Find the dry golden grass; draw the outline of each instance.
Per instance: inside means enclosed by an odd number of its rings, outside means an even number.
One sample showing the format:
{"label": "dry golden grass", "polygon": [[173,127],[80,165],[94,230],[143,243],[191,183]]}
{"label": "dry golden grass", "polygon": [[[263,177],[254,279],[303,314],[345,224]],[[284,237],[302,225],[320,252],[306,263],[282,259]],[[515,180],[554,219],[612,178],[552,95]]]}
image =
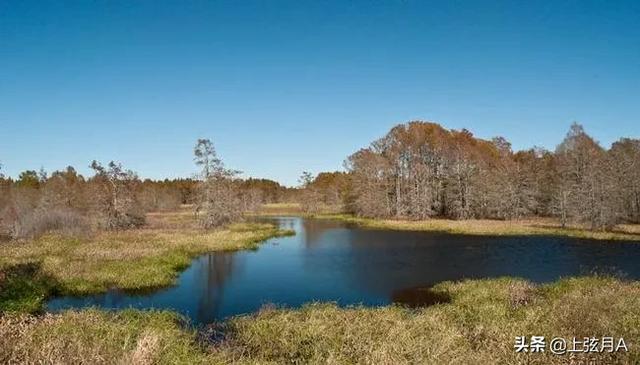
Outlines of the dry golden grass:
{"label": "dry golden grass", "polygon": [[146,214],[147,226],[148,228],[157,229],[169,229],[192,228],[197,228],[198,226],[192,205],[182,205],[178,211],[164,212],[151,212]]}
{"label": "dry golden grass", "polygon": [[194,341],[195,333],[180,326],[178,316],[170,312],[145,312],[130,310],[115,312],[106,312],[95,310],[69,311],[60,314],[49,314],[37,317],[29,315],[7,315],[0,318],[0,336],[4,340],[0,342],[0,363],[33,364],[179,364],[204,363],[208,356]]}
{"label": "dry golden grass", "polygon": [[[201,363],[220,364],[479,364],[566,364],[592,358],[603,364],[636,364],[640,358],[640,284],[600,277],[574,278],[538,287],[523,280],[509,278],[441,283],[432,290],[448,293],[452,302],[419,309],[390,306],[375,308],[353,307],[341,308],[329,303],[310,304],[298,309],[280,309],[269,307],[254,315],[236,317],[225,323],[226,339],[221,342],[207,342],[208,332],[204,331],[198,336],[193,330],[180,325],[180,317],[168,312],[144,312],[132,310],[109,312],[94,310],[73,311],[37,317],[11,314],[0,317],[0,362],[84,364],[120,363],[195,364]],[[630,352],[566,355],[553,355],[548,350],[544,353],[516,353],[514,349],[515,337],[533,335],[562,338],[611,336],[625,339]]]}
{"label": "dry golden grass", "polygon": [[305,212],[300,203],[270,203],[268,204],[263,204],[257,212],[245,213],[246,215],[253,216],[296,216],[313,217],[317,215],[329,215],[338,214],[343,211],[341,205],[333,205],[319,204],[316,208],[316,213],[311,213]]}
{"label": "dry golden grass", "polygon": [[445,232],[455,234],[484,235],[497,236],[534,235],[563,236],[603,240],[617,240],[640,241],[640,225],[620,225],[610,232],[589,230],[577,225],[573,225],[563,228],[555,219],[541,218],[517,220],[461,220],[433,219],[416,221],[402,220],[360,218],[343,214],[331,215],[321,214],[313,217],[324,219],[335,219],[372,228],[402,230],[429,231]]}
{"label": "dry golden grass", "polygon": [[[568,338],[590,336],[600,337],[605,336],[623,337],[631,351],[612,354],[590,354],[602,363],[637,363],[640,359],[640,283],[624,283],[613,279],[592,277],[566,280],[540,287],[515,279],[480,280],[439,284],[434,290],[449,292],[452,302],[415,310],[393,306],[377,308],[340,308],[332,304],[311,304],[297,310],[281,309],[266,309],[255,315],[235,318],[228,323],[229,338],[223,345],[213,346],[211,351],[225,359],[246,363],[385,364],[568,364],[571,356],[552,355],[548,350],[544,353],[519,354],[514,351],[515,336],[544,335],[549,341],[554,337]],[[578,354],[574,360],[587,359],[587,354]]]}
{"label": "dry golden grass", "polygon": [[622,224],[615,227],[620,231],[626,233],[638,235],[640,236],[640,224]]}
{"label": "dry golden grass", "polygon": [[270,203],[268,204],[263,204],[260,208],[258,212],[253,214],[254,215],[272,216],[275,215],[287,215],[300,216],[304,214],[300,204],[296,203]]}
{"label": "dry golden grass", "polygon": [[536,235],[563,236],[603,240],[617,240],[640,241],[640,224],[621,224],[617,226],[611,232],[599,231],[592,231],[580,225],[572,224],[563,229],[557,219],[549,218],[534,218],[515,220],[502,220],[480,219],[457,220],[437,218],[417,221],[397,219],[380,219],[362,218],[349,214],[334,214],[330,210],[316,214],[305,214],[298,203],[283,203],[281,204],[265,204],[256,215],[272,216],[283,215],[303,216],[321,219],[335,219],[371,228],[402,230],[429,231],[445,232],[454,234],[487,235],[499,236],[506,235]]}

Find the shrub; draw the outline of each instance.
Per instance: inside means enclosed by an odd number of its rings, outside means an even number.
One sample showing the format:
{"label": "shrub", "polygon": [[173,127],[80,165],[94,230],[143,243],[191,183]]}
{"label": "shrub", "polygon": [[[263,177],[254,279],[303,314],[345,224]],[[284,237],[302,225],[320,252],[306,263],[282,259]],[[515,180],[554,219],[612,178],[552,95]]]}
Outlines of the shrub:
{"label": "shrub", "polygon": [[91,226],[89,220],[78,212],[70,209],[59,209],[37,209],[18,217],[14,222],[11,231],[11,236],[16,239],[36,238],[48,232],[55,232],[67,235],[76,236],[87,235],[91,230]]}
{"label": "shrub", "polygon": [[135,228],[143,226],[146,222],[145,216],[142,211],[129,211],[125,212],[111,211],[102,222],[105,229],[114,230],[118,230]]}
{"label": "shrub", "polygon": [[145,216],[143,208],[138,198],[137,193],[140,182],[136,175],[133,171],[124,169],[121,164],[112,161],[105,168],[99,163],[94,160],[91,166],[97,174],[90,181],[90,192],[94,197],[93,208],[99,218],[103,227],[107,229],[116,230],[139,227],[145,224]]}

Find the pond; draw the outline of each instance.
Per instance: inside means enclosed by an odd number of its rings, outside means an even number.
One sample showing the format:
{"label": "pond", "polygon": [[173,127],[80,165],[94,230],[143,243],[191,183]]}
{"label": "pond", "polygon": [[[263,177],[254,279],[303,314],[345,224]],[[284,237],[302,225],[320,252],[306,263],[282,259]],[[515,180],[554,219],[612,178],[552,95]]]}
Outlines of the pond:
{"label": "pond", "polygon": [[397,302],[413,305],[424,299],[424,289],[442,281],[505,276],[523,277],[535,282],[549,282],[561,277],[599,273],[610,274],[640,280],[640,243],[598,241],[563,237],[500,237],[456,235],[441,233],[366,229],[335,221],[294,217],[269,218],[283,228],[296,230],[296,236],[268,239],[255,251],[224,252],[207,254],[195,259],[190,267],[181,273],[175,286],[143,294],[133,294],[114,289],[104,294],[81,297],[58,297],[47,302],[50,311],[91,306],[113,309],[128,308],[155,308],[175,310],[189,317],[194,324],[206,324],[235,315],[253,312],[266,304],[295,307],[311,301],[333,301],[341,305],[360,304],[376,306]]}

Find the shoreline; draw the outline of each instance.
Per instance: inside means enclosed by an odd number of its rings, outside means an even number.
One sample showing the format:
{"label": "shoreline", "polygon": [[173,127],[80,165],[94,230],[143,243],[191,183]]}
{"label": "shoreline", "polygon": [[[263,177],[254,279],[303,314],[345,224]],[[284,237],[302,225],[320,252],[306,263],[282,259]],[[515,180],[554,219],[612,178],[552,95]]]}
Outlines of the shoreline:
{"label": "shoreline", "polygon": [[[256,249],[265,239],[296,233],[263,223],[241,223],[216,231],[196,230],[186,215],[181,213],[153,214],[154,224],[147,228],[122,232],[99,232],[89,239],[66,239],[53,235],[15,244],[9,261],[42,262],[31,271],[25,266],[22,278],[6,272],[0,276],[0,289],[7,289],[7,281],[18,279],[9,294],[17,295],[7,309],[6,291],[0,290],[0,336],[6,339],[0,346],[0,359],[21,359],[25,362],[80,362],[95,363],[97,359],[118,359],[124,363],[136,362],[142,352],[151,363],[324,363],[331,359],[339,363],[369,362],[374,363],[516,363],[528,361],[526,355],[513,352],[513,338],[528,334],[567,337],[579,335],[604,335],[625,338],[631,351],[607,355],[606,360],[632,362],[640,359],[635,340],[640,334],[640,282],[596,275],[561,278],[550,283],[538,284],[515,277],[507,277],[439,282],[431,289],[439,299],[420,308],[395,304],[370,307],[359,305],[341,307],[329,302],[310,302],[295,308],[266,306],[256,312],[236,316],[202,328],[190,326],[188,318],[172,310],[138,309],[109,310],[96,308],[72,309],[50,313],[42,310],[48,295],[65,286],[80,296],[106,287],[110,274],[125,275],[116,287],[142,288],[153,282],[164,282],[166,286],[200,254],[223,250]],[[321,219],[335,219],[372,228],[438,231],[440,220],[413,222],[363,219],[345,215],[325,214],[314,216],[279,212],[270,216],[303,216]],[[567,358],[541,353],[540,363],[561,364]],[[0,267],[6,268],[8,246],[0,246]],[[483,230],[484,235],[495,235],[496,223]],[[87,265],[77,272],[72,270],[80,258]],[[504,233],[518,236],[523,225]],[[485,221],[471,221],[473,226]],[[124,263],[112,265],[121,259]]]}
{"label": "shoreline", "polygon": [[361,218],[350,214],[334,213],[327,213],[309,214],[293,210],[288,212],[261,212],[251,215],[268,217],[281,216],[294,216],[308,218],[334,220],[373,229],[384,229],[414,231],[420,231],[479,236],[544,236],[577,238],[606,241],[636,242],[640,243],[640,225],[619,225],[615,231],[592,231],[573,224],[563,229],[556,220],[549,218],[541,218],[517,220],[494,220],[482,219],[456,220],[439,218],[415,221],[398,219]]}
{"label": "shoreline", "polygon": [[38,239],[21,242],[0,243],[0,312],[36,313],[43,311],[46,302],[50,297],[67,295],[78,296],[103,293],[112,288],[133,292],[159,289],[173,285],[180,273],[190,266],[193,259],[203,254],[219,251],[256,250],[261,243],[271,238],[296,234],[290,230],[283,230],[270,224],[238,223],[220,230],[206,231],[189,228],[176,229],[148,228],[118,232],[99,232],[89,238],[75,238],[56,235],[46,235]]}
{"label": "shoreline", "polygon": [[[523,363],[532,360],[527,354],[513,351],[514,337],[526,335],[541,335],[568,338],[572,336],[612,336],[626,340],[630,350],[601,355],[604,362],[634,362],[640,359],[635,339],[640,337],[640,282],[619,280],[611,277],[592,276],[560,279],[546,284],[534,284],[525,280],[509,277],[442,282],[432,288],[439,293],[445,293],[450,299],[427,307],[413,308],[396,305],[373,307],[356,306],[340,307],[333,303],[310,302],[298,308],[266,307],[254,313],[233,317],[223,322],[197,330],[189,326],[186,318],[172,311],[130,309],[110,311],[91,308],[37,316],[11,313],[0,316],[0,332],[6,340],[0,344],[0,359],[19,358],[26,362],[92,362],[96,359],[118,359],[129,363],[143,351],[151,360],[147,363],[325,363],[330,359],[337,363],[476,363]],[[541,352],[533,363],[564,364],[568,357]],[[225,337],[219,338],[220,325],[227,331]],[[589,354],[577,353],[577,359],[587,359]]]}

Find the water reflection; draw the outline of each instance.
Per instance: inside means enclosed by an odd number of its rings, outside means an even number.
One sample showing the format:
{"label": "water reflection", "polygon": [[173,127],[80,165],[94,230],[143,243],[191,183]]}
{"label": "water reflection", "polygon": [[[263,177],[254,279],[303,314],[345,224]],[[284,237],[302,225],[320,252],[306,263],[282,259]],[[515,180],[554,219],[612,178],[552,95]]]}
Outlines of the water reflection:
{"label": "water reflection", "polygon": [[439,282],[469,278],[497,277],[506,275],[524,277],[536,282],[552,281],[562,276],[586,274],[596,271],[620,273],[634,279],[640,279],[640,244],[594,241],[554,237],[482,237],[406,231],[371,230],[348,226],[334,221],[287,217],[273,219],[283,228],[296,230],[296,236],[269,239],[256,251],[223,252],[201,256],[179,277],[178,285],[151,293],[134,295],[116,291],[94,296],[57,298],[49,301],[49,310],[96,305],[105,308],[166,308],[178,311],[188,316],[196,323],[207,323],[233,315],[255,311],[267,303],[297,307],[308,301],[334,301],[341,305],[355,304],[384,305],[395,301],[412,306],[428,305],[448,299],[425,289]]}
{"label": "water reflection", "polygon": [[197,318],[201,318],[203,322],[212,322],[218,316],[220,303],[222,303],[225,286],[228,277],[230,277],[234,271],[234,256],[232,253],[224,252],[217,255],[208,255],[203,258],[206,262],[202,265],[202,273],[195,276],[205,278],[198,285],[202,294],[199,297],[199,302],[197,308]]}
{"label": "water reflection", "polygon": [[405,306],[414,308],[430,306],[437,304],[447,303],[451,301],[451,297],[446,293],[435,291],[430,288],[417,287],[415,288],[411,288],[395,291],[392,295],[392,302]]}

